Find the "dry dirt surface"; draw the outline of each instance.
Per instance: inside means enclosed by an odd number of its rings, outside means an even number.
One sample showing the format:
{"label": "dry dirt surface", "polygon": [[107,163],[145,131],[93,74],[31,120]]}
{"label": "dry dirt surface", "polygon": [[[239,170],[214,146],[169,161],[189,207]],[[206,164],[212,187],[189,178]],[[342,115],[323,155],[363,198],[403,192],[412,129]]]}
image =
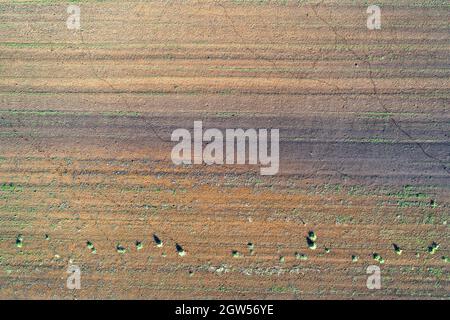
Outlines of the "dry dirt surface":
{"label": "dry dirt surface", "polygon": [[[382,10],[381,30],[368,30],[366,1],[238,1],[12,1],[0,0],[0,299],[204,299],[450,299],[449,255],[450,171],[450,42],[448,1],[377,0]],[[280,128],[280,174],[261,177],[258,165],[222,166],[193,165],[175,166],[171,160],[171,132],[177,128],[192,129],[195,119],[208,128]],[[81,8],[81,30],[69,30],[66,23],[69,2]],[[370,264],[381,267],[381,289],[369,290],[366,284]],[[66,287],[69,265],[81,268],[81,290],[71,290]],[[308,231],[316,233],[315,251],[308,247]]]}

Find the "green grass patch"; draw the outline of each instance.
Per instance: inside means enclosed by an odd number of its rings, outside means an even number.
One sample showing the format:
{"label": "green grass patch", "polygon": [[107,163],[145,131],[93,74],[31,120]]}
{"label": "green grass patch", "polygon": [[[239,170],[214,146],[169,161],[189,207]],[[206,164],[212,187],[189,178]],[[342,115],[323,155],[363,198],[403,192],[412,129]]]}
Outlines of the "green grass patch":
{"label": "green grass patch", "polygon": [[3,191],[7,192],[7,191],[11,192],[16,191],[21,191],[24,189],[20,186],[18,186],[11,182],[9,183],[4,183],[0,185],[0,190]]}
{"label": "green grass patch", "polygon": [[289,292],[289,288],[284,287],[280,286],[274,286],[270,288],[270,292],[275,293],[284,293]]}

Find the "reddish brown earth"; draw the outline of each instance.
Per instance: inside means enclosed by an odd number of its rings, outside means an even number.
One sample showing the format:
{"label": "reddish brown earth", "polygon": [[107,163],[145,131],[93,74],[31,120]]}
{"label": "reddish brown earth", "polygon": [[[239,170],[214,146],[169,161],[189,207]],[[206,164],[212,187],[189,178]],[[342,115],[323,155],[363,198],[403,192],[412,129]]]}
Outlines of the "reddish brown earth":
{"label": "reddish brown earth", "polygon": [[[450,256],[448,220],[450,211],[449,8],[445,1],[378,1],[382,8],[382,30],[371,31],[366,28],[367,8],[361,1],[307,1],[264,4],[248,1],[80,1],[82,31],[66,29],[66,1],[0,1],[0,299],[46,298],[81,299],[109,298],[138,299],[197,298],[324,299],[416,299],[431,298],[450,299],[449,264],[441,258]],[[194,120],[202,120],[205,128],[280,128],[280,174],[261,177],[258,166],[174,166],[170,158],[172,131],[177,128],[192,128]],[[373,264],[381,266],[382,290],[368,290],[366,268]],[[65,288],[69,263],[81,267],[81,291]],[[308,249],[305,237],[311,229],[318,235],[317,250]],[[441,244],[434,256],[426,252],[432,241]],[[371,258],[375,251],[386,260],[381,265]],[[187,255],[179,257],[174,244],[181,244]],[[161,248],[154,245],[153,233],[165,243]],[[295,252],[307,254],[308,261],[296,259]],[[394,253],[393,242],[403,250],[402,256]],[[24,237],[21,249],[15,245],[18,235]],[[96,247],[96,255],[85,245],[88,240]],[[143,250],[136,250],[135,241],[143,241]],[[117,253],[116,245],[126,247],[126,253]],[[238,258],[231,256],[234,249],[242,255]],[[254,243],[253,255],[246,244]],[[352,255],[359,255],[359,261],[352,262]]]}

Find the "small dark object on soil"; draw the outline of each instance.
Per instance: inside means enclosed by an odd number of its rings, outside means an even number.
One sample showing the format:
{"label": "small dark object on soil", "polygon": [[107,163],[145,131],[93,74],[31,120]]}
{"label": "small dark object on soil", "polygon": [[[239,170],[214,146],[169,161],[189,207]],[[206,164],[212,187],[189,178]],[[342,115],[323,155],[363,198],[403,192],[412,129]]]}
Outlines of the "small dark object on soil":
{"label": "small dark object on soil", "polygon": [[163,245],[162,239],[161,241],[160,238],[155,234],[153,234],[153,237],[154,241],[158,247],[162,247]]}
{"label": "small dark object on soil", "polygon": [[186,254],[186,253],[184,249],[177,243],[175,244],[177,245],[175,245],[177,253],[181,256],[187,255]]}

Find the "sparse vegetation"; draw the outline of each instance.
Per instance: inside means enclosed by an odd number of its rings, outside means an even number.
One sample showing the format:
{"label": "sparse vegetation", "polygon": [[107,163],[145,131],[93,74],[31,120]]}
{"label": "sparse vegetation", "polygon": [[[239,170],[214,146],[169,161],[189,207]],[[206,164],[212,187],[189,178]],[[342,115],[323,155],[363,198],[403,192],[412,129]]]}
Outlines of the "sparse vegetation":
{"label": "sparse vegetation", "polygon": [[317,238],[317,236],[314,231],[310,231],[309,230],[308,235],[306,238],[307,244],[309,249],[314,250],[317,248],[316,242]]}
{"label": "sparse vegetation", "polygon": [[119,244],[116,246],[116,248],[117,252],[121,254],[127,253],[126,252],[126,248]]}
{"label": "sparse vegetation", "polygon": [[335,218],[335,222],[337,225],[346,224],[351,224],[353,221],[353,217],[349,216],[339,216]]}
{"label": "sparse vegetation", "polygon": [[394,243],[393,246],[394,250],[396,254],[400,255],[402,254],[402,250],[399,246]]}
{"label": "sparse vegetation", "polygon": [[240,258],[241,257],[241,253],[240,252],[236,250],[232,250],[232,257],[236,258]]}
{"label": "sparse vegetation", "polygon": [[176,250],[179,256],[185,256],[186,254],[185,250],[177,243],[176,242],[175,248],[176,246]]}
{"label": "sparse vegetation", "polygon": [[308,237],[306,238],[307,242],[308,248],[312,250],[315,250],[317,247],[316,243],[313,241]]}
{"label": "sparse vegetation", "polygon": [[317,240],[317,236],[314,231],[309,231],[308,236],[309,239],[314,242]]}
{"label": "sparse vegetation", "polygon": [[253,255],[254,253],[254,244],[252,243],[250,241],[247,245],[250,255]]}
{"label": "sparse vegetation", "polygon": [[373,253],[373,259],[381,264],[384,264],[385,260],[377,253]]}
{"label": "sparse vegetation", "polygon": [[96,249],[91,241],[87,241],[86,244],[88,249],[90,249],[92,254],[96,254],[97,250]]}
{"label": "sparse vegetation", "polygon": [[23,247],[23,237],[20,233],[16,238],[16,247],[21,248]]}
{"label": "sparse vegetation", "polygon": [[11,191],[9,192],[18,191],[22,191],[22,188],[18,186],[17,187],[14,183],[10,182],[11,183],[4,183],[0,185],[0,191]]}
{"label": "sparse vegetation", "polygon": [[432,242],[432,243],[428,248],[427,250],[429,254],[435,254],[438,249],[439,249],[440,245],[438,243],[434,242]]}
{"label": "sparse vegetation", "polygon": [[155,234],[153,234],[153,238],[155,243],[157,246],[158,247],[162,247],[163,245],[163,243],[161,239]]}
{"label": "sparse vegetation", "polygon": [[308,260],[308,256],[305,254],[296,252],[295,255],[295,257],[296,259],[305,261]]}
{"label": "sparse vegetation", "polygon": [[[449,299],[448,225],[450,202],[448,134],[448,0],[381,1],[383,31],[368,31],[365,24],[368,1],[240,0],[154,3],[143,1],[67,1],[71,3],[89,2],[81,19],[84,32],[66,31],[66,4],[52,0],[19,0],[0,3],[2,37],[0,132],[0,217],[0,299],[70,298],[105,299],[167,298],[250,299]],[[213,129],[238,128],[248,130],[232,141],[245,149],[245,165],[205,164],[220,155],[238,160],[240,152],[227,153],[225,146],[204,150]],[[192,120],[203,120],[202,137],[195,133],[183,155],[192,159],[176,166],[170,149],[177,143],[169,135],[177,128],[192,129]],[[66,270],[71,264],[82,267],[82,291],[66,291]],[[367,290],[368,265],[382,267],[382,290]],[[269,136],[267,155],[263,144],[252,144],[253,136],[274,128],[280,129],[279,145]],[[281,164],[278,174],[266,176],[259,174],[273,164]],[[256,165],[248,163],[253,150],[257,152]],[[286,8],[274,8],[275,3],[286,3]]]}
{"label": "sparse vegetation", "polygon": [[270,288],[270,292],[275,293],[284,293],[288,291],[288,289],[284,287],[279,286],[275,286]]}

